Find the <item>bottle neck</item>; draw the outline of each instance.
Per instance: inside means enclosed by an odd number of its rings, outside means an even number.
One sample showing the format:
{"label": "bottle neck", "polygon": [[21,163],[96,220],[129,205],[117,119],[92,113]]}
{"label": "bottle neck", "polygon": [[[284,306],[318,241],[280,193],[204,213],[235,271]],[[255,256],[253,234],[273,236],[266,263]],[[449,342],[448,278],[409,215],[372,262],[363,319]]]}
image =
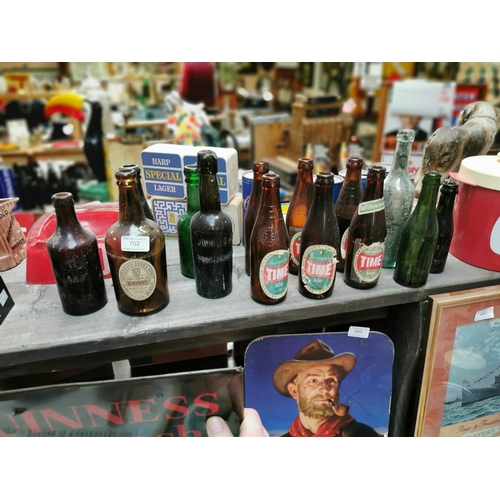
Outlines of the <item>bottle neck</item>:
{"label": "bottle neck", "polygon": [[446,213],[447,212],[451,212],[454,206],[455,196],[456,198],[456,193],[446,192],[445,193],[441,192],[439,199],[438,205],[438,209],[442,212]]}
{"label": "bottle neck", "polygon": [[326,185],[316,185],[315,192],[312,204],[310,210],[312,212],[318,210],[323,213],[326,208],[331,205],[333,208],[333,196],[332,192],[333,186],[325,184]]}
{"label": "bottle neck", "polygon": [[434,183],[426,183],[424,182],[419,196],[415,211],[421,211],[436,210],[436,202],[439,189],[440,186],[438,182]]}
{"label": "bottle neck", "polygon": [[220,196],[216,174],[210,174],[204,173],[200,174],[199,195],[200,211],[206,213],[221,212]]}
{"label": "bottle neck", "polygon": [[144,222],[146,218],[144,212],[141,202],[137,185],[135,181],[130,182],[118,182],[119,194],[119,221],[124,222],[133,223],[138,225]]}
{"label": "bottle neck", "polygon": [[262,186],[261,203],[261,207],[269,208],[278,206],[280,203],[279,188],[277,184],[274,184],[270,186]]}
{"label": "bottle neck", "polygon": [[198,181],[194,182],[186,182],[187,206],[187,212],[197,212],[200,210],[199,189],[199,182]]}
{"label": "bottle neck", "polygon": [[395,172],[407,172],[410,158],[411,154],[412,142],[401,140],[398,139],[394,156],[392,163],[391,170]]}
{"label": "bottle neck", "polygon": [[380,199],[384,197],[383,191],[384,179],[383,175],[376,177],[368,177],[366,187],[361,198],[361,202]]}
{"label": "bottle neck", "polygon": [[75,230],[81,228],[81,224],[77,217],[74,205],[69,205],[62,207],[58,207],[54,209],[56,216],[56,223],[58,230],[69,231]]}
{"label": "bottle neck", "polygon": [[261,196],[262,190],[262,179],[263,175],[268,172],[266,172],[259,170],[254,172],[252,184],[251,197],[257,197]]}
{"label": "bottle neck", "polygon": [[356,167],[352,168],[347,168],[344,183],[346,184],[350,184],[357,185],[361,186],[362,175],[362,171],[361,168],[357,168]]}

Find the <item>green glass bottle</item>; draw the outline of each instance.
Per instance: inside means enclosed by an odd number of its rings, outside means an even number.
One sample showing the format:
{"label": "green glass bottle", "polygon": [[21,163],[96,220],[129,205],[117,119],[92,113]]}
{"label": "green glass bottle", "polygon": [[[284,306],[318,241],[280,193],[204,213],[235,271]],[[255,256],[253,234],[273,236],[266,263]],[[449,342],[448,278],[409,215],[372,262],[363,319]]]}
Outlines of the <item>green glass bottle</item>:
{"label": "green glass bottle", "polygon": [[403,228],[393,277],[396,282],[406,287],[420,287],[426,283],[430,270],[439,232],[436,205],[441,179],[441,173],[434,171],[430,171],[425,174],[422,184],[422,188],[417,205]]}
{"label": "green glass bottle", "polygon": [[200,177],[197,165],[187,165],[183,168],[186,183],[187,203],[187,210],[179,218],[177,222],[178,241],[180,260],[180,269],[182,274],[186,277],[194,279],[195,278],[193,262],[191,235],[190,225],[192,217],[200,210],[199,195],[199,183]]}

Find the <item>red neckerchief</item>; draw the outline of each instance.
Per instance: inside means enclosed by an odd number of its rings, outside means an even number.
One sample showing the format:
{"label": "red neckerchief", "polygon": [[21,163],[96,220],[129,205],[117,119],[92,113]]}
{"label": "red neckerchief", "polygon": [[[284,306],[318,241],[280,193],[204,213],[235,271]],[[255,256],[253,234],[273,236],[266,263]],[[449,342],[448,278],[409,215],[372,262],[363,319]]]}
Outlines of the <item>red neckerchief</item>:
{"label": "red neckerchief", "polygon": [[292,422],[289,432],[292,437],[333,437],[337,436],[342,428],[355,419],[347,413],[345,416],[333,416],[327,421],[320,426],[317,432],[313,434],[311,431],[305,428],[298,417]]}

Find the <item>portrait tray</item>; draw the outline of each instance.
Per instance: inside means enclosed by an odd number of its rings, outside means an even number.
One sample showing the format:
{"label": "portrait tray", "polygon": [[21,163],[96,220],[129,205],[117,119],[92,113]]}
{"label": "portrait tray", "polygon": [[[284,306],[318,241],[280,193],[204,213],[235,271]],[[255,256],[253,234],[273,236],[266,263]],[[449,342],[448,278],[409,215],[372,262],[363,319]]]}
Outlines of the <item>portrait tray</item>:
{"label": "portrait tray", "polygon": [[[271,437],[288,436],[293,423],[299,419],[299,397],[295,398],[289,391],[295,393],[288,380],[297,375],[297,392],[305,394],[314,407],[321,406],[329,415],[328,401],[339,411],[346,411],[367,433],[354,435],[370,435],[387,436],[392,388],[392,373],[394,357],[394,347],[390,338],[381,332],[371,331],[367,328],[351,327],[348,332],[289,334],[260,337],[250,343],[245,351],[244,372],[245,406],[256,409]],[[314,378],[316,361],[324,368],[331,364],[337,369],[340,365],[337,398],[326,395],[322,380]],[[312,436],[349,436],[353,435],[330,427],[328,431],[315,431]],[[307,376],[307,382],[316,386],[310,391],[300,389],[301,376]],[[309,430],[300,435],[311,435]],[[331,384],[325,375],[325,384]],[[326,420],[335,420],[333,415]],[[293,430],[291,435],[298,436]]]}

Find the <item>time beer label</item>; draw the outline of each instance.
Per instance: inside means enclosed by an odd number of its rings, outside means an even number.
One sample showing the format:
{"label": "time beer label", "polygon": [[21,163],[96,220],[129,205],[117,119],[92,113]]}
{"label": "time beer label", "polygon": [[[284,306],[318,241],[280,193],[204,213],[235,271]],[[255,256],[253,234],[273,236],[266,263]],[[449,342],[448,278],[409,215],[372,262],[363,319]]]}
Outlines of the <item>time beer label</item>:
{"label": "time beer label", "polygon": [[259,280],[262,289],[267,296],[273,299],[280,299],[286,294],[288,286],[288,280],[289,254],[289,250],[276,250],[265,255],[265,256],[262,260],[259,271]]}
{"label": "time beer label", "polygon": [[354,248],[353,263],[351,273],[351,279],[359,283],[370,283],[375,282],[379,278],[381,270],[384,252],[384,243],[376,242],[368,246],[363,244],[359,239],[355,239]]}
{"label": "time beer label", "polygon": [[300,246],[301,240],[302,228],[295,227],[291,226],[289,229],[290,243],[290,256],[293,263],[298,266],[299,265],[301,248]]}
{"label": "time beer label", "polygon": [[322,294],[329,290],[333,283],[335,275],[337,260],[336,258],[337,254],[335,248],[325,245],[310,245],[304,252],[302,260],[301,277],[304,286],[310,293],[317,294]]}

